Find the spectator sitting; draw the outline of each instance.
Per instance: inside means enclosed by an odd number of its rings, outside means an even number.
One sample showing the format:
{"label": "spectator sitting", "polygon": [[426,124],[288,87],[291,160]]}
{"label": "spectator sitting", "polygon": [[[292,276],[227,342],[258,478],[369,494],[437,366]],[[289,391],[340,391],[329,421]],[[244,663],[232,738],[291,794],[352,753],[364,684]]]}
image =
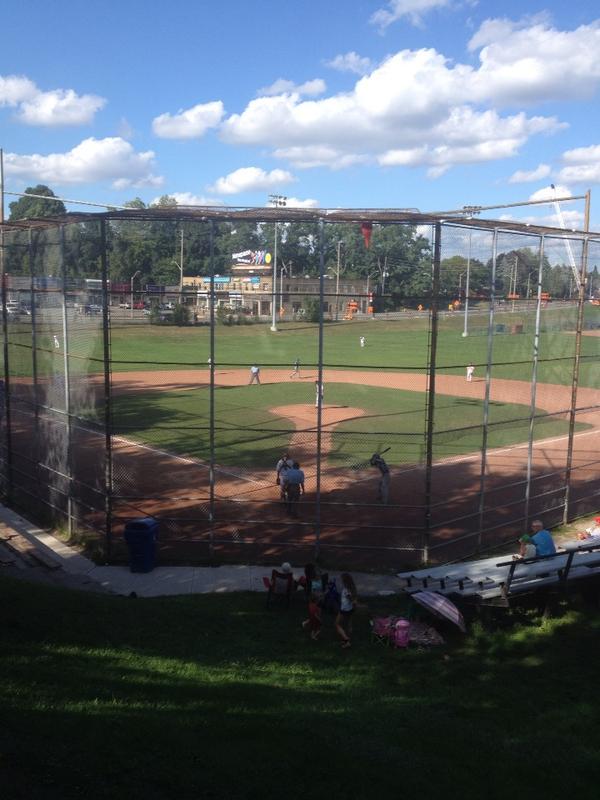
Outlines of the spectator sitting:
{"label": "spectator sitting", "polygon": [[518,555],[514,556],[515,559],[520,558],[534,558],[537,556],[537,552],[536,547],[531,538],[528,534],[525,534],[519,538],[520,547]]}
{"label": "spectator sitting", "polygon": [[533,520],[531,524],[532,535],[531,540],[535,546],[537,557],[553,555],[556,553],[556,548],[550,532],[544,528],[543,523],[539,520]]}
{"label": "spectator sitting", "polygon": [[594,520],[594,524],[588,528],[585,529],[585,532],[577,534],[577,539],[583,540],[593,538],[600,538],[600,517],[596,517]]}

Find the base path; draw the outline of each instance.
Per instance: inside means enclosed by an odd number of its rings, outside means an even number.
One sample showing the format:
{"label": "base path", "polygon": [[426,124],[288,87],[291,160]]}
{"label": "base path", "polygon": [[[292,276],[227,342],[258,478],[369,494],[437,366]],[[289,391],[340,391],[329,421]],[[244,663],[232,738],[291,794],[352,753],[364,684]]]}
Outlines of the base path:
{"label": "base path", "polygon": [[[549,525],[559,522],[565,495],[568,435],[560,436],[488,450],[483,466],[480,451],[443,458],[438,445],[428,487],[422,455],[412,462],[393,466],[389,506],[377,504],[378,471],[368,467],[357,469],[322,461],[319,477],[315,457],[319,435],[321,454],[328,454],[335,425],[364,416],[363,408],[343,408],[324,402],[319,434],[312,386],[318,375],[311,370],[293,384],[305,384],[313,403],[271,407],[269,412],[285,420],[282,427],[292,430],[289,446],[306,474],[306,494],[302,499],[300,521],[289,521],[281,507],[274,469],[229,467],[218,464],[218,449],[212,502],[207,463],[127,439],[113,438],[113,456],[119,483],[113,501],[119,519],[150,513],[161,520],[161,558],[205,559],[210,539],[213,556],[228,560],[278,558],[292,547],[310,560],[318,517],[322,552],[329,552],[336,563],[378,566],[402,565],[419,556],[425,529],[430,530],[431,557],[444,561],[472,551],[480,529],[486,532],[479,544],[483,547],[516,536],[525,516],[542,515]],[[592,426],[575,434],[571,499],[571,509],[584,514],[597,487],[597,454],[600,450],[600,420],[597,391],[581,386],[577,396],[577,421]],[[112,390],[115,395],[209,388],[211,375],[207,369],[111,373]],[[323,373],[326,402],[328,385],[346,383],[426,393],[429,381],[426,374],[326,369]],[[480,376],[467,383],[464,375],[436,374],[436,395],[485,400],[486,383]],[[538,384],[535,389],[535,408],[569,419],[571,386]],[[527,409],[532,405],[532,385],[524,381],[493,379],[490,388],[490,402],[522,404]],[[215,368],[215,387],[248,385],[248,370]],[[261,392],[264,385],[290,382],[288,369],[261,368],[261,386],[248,387],[251,392]],[[527,475],[532,488],[526,501]]]}

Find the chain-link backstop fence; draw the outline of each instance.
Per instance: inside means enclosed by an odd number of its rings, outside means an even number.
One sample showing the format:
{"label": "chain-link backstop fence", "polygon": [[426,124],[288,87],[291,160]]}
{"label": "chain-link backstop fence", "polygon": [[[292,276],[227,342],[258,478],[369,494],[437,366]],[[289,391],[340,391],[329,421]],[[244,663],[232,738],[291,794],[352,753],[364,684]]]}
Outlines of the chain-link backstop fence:
{"label": "chain-link backstop fence", "polygon": [[[124,561],[123,525],[134,517],[150,516],[159,521],[159,557],[164,564],[319,559],[330,565],[381,569],[460,558],[516,538],[536,516],[551,526],[598,509],[600,421],[598,400],[600,312],[593,285],[600,256],[600,240],[592,235],[482,221],[448,220],[389,212],[304,212],[171,209],[140,214],[124,212],[5,224],[2,234],[3,358],[1,489],[8,501],[43,523],[54,525],[108,562]],[[276,464],[286,451],[304,473],[304,494],[294,503],[276,482]],[[252,245],[237,254],[242,226]]]}

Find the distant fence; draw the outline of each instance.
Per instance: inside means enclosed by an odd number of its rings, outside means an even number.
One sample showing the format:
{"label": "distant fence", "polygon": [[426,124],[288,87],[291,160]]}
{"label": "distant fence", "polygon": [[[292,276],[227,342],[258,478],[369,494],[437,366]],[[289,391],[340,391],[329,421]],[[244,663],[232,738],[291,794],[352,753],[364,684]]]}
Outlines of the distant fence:
{"label": "distant fence", "polygon": [[[285,558],[360,568],[390,568],[462,557],[514,539],[538,515],[550,526],[598,510],[600,485],[598,375],[600,307],[591,304],[586,276],[600,262],[600,240],[589,233],[568,233],[581,286],[569,300],[548,302],[543,290],[549,273],[566,264],[565,232],[485,221],[449,220],[390,212],[176,209],[84,215],[3,225],[1,230],[2,286],[2,400],[0,486],[5,499],[41,522],[60,526],[103,561],[118,562],[127,557],[122,528],[131,517],[151,516],[159,520],[159,556],[163,563],[275,562]],[[305,225],[295,252],[288,226],[284,263],[306,262],[306,229],[311,224],[316,306],[303,305],[307,294],[284,289],[277,262],[280,297],[263,289],[255,321],[220,318],[215,277],[225,269],[214,247],[218,229],[238,221]],[[212,290],[201,310],[195,293],[175,291],[174,308],[161,308],[156,292],[137,292],[134,308],[116,302],[110,287],[124,242],[143,242],[151,224],[185,228],[190,248],[202,238]],[[341,264],[338,242],[367,220],[374,232],[368,257],[376,275],[361,273],[370,291],[361,310],[344,320],[342,313],[358,297],[339,291],[340,271],[362,266]],[[286,448],[300,461],[307,477],[298,517],[287,515],[275,483],[275,463]],[[380,473],[369,461],[372,454],[389,447],[390,497],[381,496]],[[261,399],[246,386],[254,360],[261,364]],[[465,366],[474,362],[476,386],[466,381]],[[507,282],[526,297],[506,300]],[[295,356],[301,360],[301,377],[290,377]],[[315,381],[326,386],[322,403],[315,396]],[[178,305],[188,309],[174,325]],[[392,238],[402,228],[402,247]]]}

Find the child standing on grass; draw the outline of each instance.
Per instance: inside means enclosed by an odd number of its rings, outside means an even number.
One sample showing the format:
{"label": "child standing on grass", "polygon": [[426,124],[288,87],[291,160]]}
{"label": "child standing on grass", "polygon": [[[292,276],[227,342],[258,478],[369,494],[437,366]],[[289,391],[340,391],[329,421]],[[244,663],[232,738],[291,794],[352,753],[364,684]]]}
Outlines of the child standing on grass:
{"label": "child standing on grass", "polygon": [[336,629],[342,640],[341,644],[342,648],[347,648],[351,646],[352,624],[352,618],[357,600],[357,591],[353,579],[349,573],[343,573],[341,576],[342,587],[340,609],[336,617],[335,624]]}
{"label": "child standing on grass", "polygon": [[302,626],[306,631],[306,629],[310,630],[311,639],[316,640],[319,638],[322,622],[322,612],[315,594],[311,594],[308,605],[308,618],[302,622]]}

